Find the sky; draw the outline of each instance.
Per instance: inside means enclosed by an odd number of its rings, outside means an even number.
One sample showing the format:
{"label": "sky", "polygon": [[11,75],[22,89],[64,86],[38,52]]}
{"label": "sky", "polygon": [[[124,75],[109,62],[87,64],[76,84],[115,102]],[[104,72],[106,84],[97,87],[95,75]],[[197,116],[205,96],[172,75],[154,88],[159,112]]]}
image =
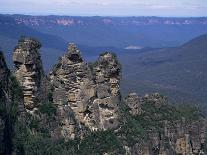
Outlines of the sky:
{"label": "sky", "polygon": [[19,14],[42,15],[63,15],[84,16],[153,16],[186,17],[190,17],[207,16],[207,0],[0,0],[0,13],[7,14]]}

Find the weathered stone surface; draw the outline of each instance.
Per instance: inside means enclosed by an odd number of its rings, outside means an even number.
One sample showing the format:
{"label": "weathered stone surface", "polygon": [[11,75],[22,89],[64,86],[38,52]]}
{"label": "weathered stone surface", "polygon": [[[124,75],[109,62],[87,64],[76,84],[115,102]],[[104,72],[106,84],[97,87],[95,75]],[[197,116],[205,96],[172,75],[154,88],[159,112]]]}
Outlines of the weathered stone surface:
{"label": "weathered stone surface", "polygon": [[69,108],[71,107],[65,106],[58,106],[57,111],[57,116],[58,116],[57,120],[58,124],[52,134],[52,137],[57,139],[62,138],[66,140],[67,141],[73,139],[75,139],[77,137],[78,131],[77,123],[75,119],[75,117],[73,111]]}
{"label": "weathered stone surface", "polygon": [[[67,132],[71,132],[70,136],[74,135],[76,133],[72,133],[75,129],[71,126],[75,127],[75,123],[70,125],[69,120],[76,119],[78,123],[87,124],[87,119],[86,121],[85,117],[87,114],[87,110],[92,98],[94,97],[96,92],[94,86],[91,72],[88,66],[83,60],[80,54],[80,52],[74,44],[69,44],[68,50],[66,54],[59,60],[58,64],[54,67],[52,72],[50,74],[50,78],[52,86],[53,84],[54,90],[53,97],[54,103],[58,105],[59,112],[60,111],[62,111],[66,106],[69,110],[70,108],[74,114],[74,118],[68,117],[66,112],[64,113],[61,112],[59,113],[60,117],[65,118],[60,120],[65,122],[63,123],[62,124],[62,132],[60,132],[64,135]],[[71,131],[68,131],[72,128],[73,128]]]}
{"label": "weathered stone surface", "polygon": [[105,53],[100,55],[98,59],[95,63],[93,68],[94,78],[96,86],[97,94],[97,100],[96,98],[93,103],[97,108],[98,106],[99,119],[98,117],[99,123],[98,128],[106,130],[106,129],[115,128],[118,126],[119,122],[119,106],[121,99],[120,91],[121,67],[115,55],[109,52],[105,52]]}
{"label": "weathered stone surface", "polygon": [[145,95],[144,98],[145,102],[152,103],[159,107],[160,106],[165,105],[167,102],[167,98],[164,96],[158,93],[153,93],[155,94],[149,94],[151,95],[147,94]]}
{"label": "weathered stone surface", "polygon": [[[206,129],[207,125],[205,119],[201,117],[199,120],[195,120],[188,121],[183,118],[182,120],[175,120],[172,122],[165,121],[165,117],[161,122],[163,125],[163,131],[157,131],[152,129],[148,132],[147,137],[148,137],[147,141],[141,141],[130,147],[126,145],[126,155],[141,155],[145,154],[154,155],[154,154],[161,155],[199,155],[204,154],[204,148]],[[141,105],[147,103],[154,104],[156,107],[161,108],[161,106],[165,106],[167,102],[166,98],[161,95],[157,93],[156,94],[146,95],[143,98],[139,97],[134,93],[130,93],[125,100],[125,104],[129,107],[129,111],[132,115],[137,117],[141,117],[140,114],[146,113],[141,109]]]}
{"label": "weathered stone surface", "polygon": [[130,114],[134,115],[137,116],[135,115],[140,115],[142,112],[141,106],[142,102],[142,98],[140,97],[135,93],[130,93],[125,99],[125,101],[124,101],[127,106],[129,107],[129,110]]}
{"label": "weathered stone surface", "polygon": [[[120,101],[120,90],[119,86],[120,80],[120,66],[115,56],[110,53],[106,53],[100,56],[93,66],[89,67],[89,65],[83,61],[80,52],[74,44],[69,44],[68,50],[66,54],[61,58],[59,60],[58,64],[55,66],[50,74],[50,79],[52,84],[54,88],[54,95],[53,93],[54,102],[60,108],[63,106],[67,106],[71,108],[74,113],[75,118],[78,124],[82,124],[87,127],[91,130],[106,129],[113,128],[117,127],[118,123],[118,105]],[[69,128],[69,126],[65,128]]]}
{"label": "weathered stone surface", "polygon": [[13,55],[13,61],[15,65],[15,74],[17,79],[21,85],[23,90],[24,100],[24,104],[27,111],[31,113],[38,109],[39,104],[46,101],[47,97],[47,82],[46,77],[43,70],[41,58],[39,51],[41,44],[37,41],[33,39],[29,38],[24,38],[20,40],[19,40],[18,44],[15,49]]}
{"label": "weathered stone surface", "polygon": [[203,151],[204,142],[202,137],[205,130],[202,129],[207,128],[203,126],[205,122],[201,121],[199,122],[195,122],[191,124],[190,124],[186,122],[177,122],[176,126],[173,126],[169,124],[165,126],[165,133],[163,134],[158,133],[154,131],[153,130],[150,134],[149,132],[149,138],[147,143],[143,141],[134,145],[130,147],[126,146],[125,148],[126,152],[127,155],[176,155],[206,155]]}

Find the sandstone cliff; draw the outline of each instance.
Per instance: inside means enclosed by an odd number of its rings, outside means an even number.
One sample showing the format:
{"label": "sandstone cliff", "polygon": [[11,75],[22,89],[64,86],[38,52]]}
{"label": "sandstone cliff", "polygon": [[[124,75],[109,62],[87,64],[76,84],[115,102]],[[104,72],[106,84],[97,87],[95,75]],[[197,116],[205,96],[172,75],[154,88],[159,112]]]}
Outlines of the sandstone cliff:
{"label": "sandstone cliff", "polygon": [[66,109],[67,109],[73,112],[75,117],[70,116],[64,119],[62,123],[62,132],[68,131],[68,133],[72,133],[66,137],[70,136],[74,137],[75,128],[78,127],[81,133],[82,128],[86,127],[92,130],[116,128],[118,124],[118,105],[120,101],[120,90],[119,86],[120,78],[120,67],[115,57],[111,53],[107,53],[101,56],[100,57],[95,64],[96,65],[89,66],[83,59],[80,52],[74,44],[70,44],[67,52],[59,61],[54,67],[50,74],[51,83],[54,89],[53,94],[54,103],[58,105],[59,114],[63,116],[69,113]]}
{"label": "sandstone cliff", "polygon": [[47,81],[43,70],[41,58],[39,51],[41,44],[37,41],[33,39],[29,38],[23,38],[19,40],[18,44],[15,48],[13,55],[13,61],[15,65],[15,75],[17,79],[21,85],[23,90],[24,102],[25,107],[28,112],[32,113],[36,111],[39,104],[43,103],[46,101],[45,99],[47,95]]}

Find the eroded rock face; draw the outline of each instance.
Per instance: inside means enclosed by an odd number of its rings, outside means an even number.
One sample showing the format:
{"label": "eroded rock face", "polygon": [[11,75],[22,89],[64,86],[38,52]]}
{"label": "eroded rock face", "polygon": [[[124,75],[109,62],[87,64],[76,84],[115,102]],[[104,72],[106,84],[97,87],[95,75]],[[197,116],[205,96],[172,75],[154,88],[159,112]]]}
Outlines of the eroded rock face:
{"label": "eroded rock face", "polygon": [[165,127],[165,136],[169,138],[170,142],[170,144],[172,148],[176,154],[186,154],[193,155],[200,154],[204,154],[203,149],[205,148],[203,148],[205,141],[206,123],[204,119],[203,120],[195,121],[191,123],[188,122],[184,120],[182,122],[178,122],[177,121],[176,126],[172,127],[174,126],[167,124]]}
{"label": "eroded rock face", "polygon": [[[61,58],[60,58],[58,63],[50,74],[50,78],[54,91],[53,95],[54,103],[58,105],[58,109],[63,109],[63,107],[70,107],[75,117],[75,121],[78,125],[79,130],[85,126],[91,130],[106,129],[117,127],[118,123],[118,105],[120,101],[120,90],[119,86],[120,78],[120,66],[117,60],[113,54],[107,53],[99,57],[95,65],[89,67],[89,65],[83,61],[80,52],[74,44],[69,44],[68,50],[66,54]],[[61,126],[65,128],[70,129],[69,124]]]}
{"label": "eroded rock face", "polygon": [[166,104],[168,102],[166,97],[158,93],[153,93],[155,94],[146,94],[144,97],[145,102],[151,103],[157,106],[158,107],[159,107]]}
{"label": "eroded rock face", "polygon": [[[162,121],[161,120],[163,131],[159,131],[151,129],[147,134],[148,139],[141,141],[130,147],[126,146],[126,154],[129,155],[167,155],[204,155],[204,149],[206,130],[207,125],[205,119],[201,117],[201,118],[197,120],[193,120],[189,121],[184,118],[181,120],[175,120],[172,122],[166,121],[164,117]],[[167,99],[163,96],[157,93],[148,95],[146,95],[142,98],[137,96],[136,93],[130,93],[126,98],[124,103],[129,107],[130,114],[137,117],[141,117],[140,114],[144,114],[146,112],[140,108],[142,104],[152,104],[159,108],[166,105]]]}
{"label": "eroded rock face", "polygon": [[107,52],[101,55],[100,55],[98,59],[95,63],[93,69],[94,76],[94,80],[96,85],[97,94],[97,98],[94,100],[93,105],[94,106],[98,108],[98,118],[99,125],[98,125],[100,129],[105,129],[115,128],[118,126],[119,122],[119,106],[121,99],[120,91],[121,67],[115,55],[109,52]]}
{"label": "eroded rock face", "polygon": [[[70,132],[75,131],[75,125],[76,119],[78,124],[88,124],[87,120],[85,118],[87,109],[91,101],[92,97],[96,96],[95,95],[95,90],[94,85],[92,79],[92,75],[90,70],[88,66],[83,60],[80,54],[80,52],[74,44],[70,44],[67,53],[60,59],[58,63],[50,74],[50,79],[52,84],[54,88],[53,99],[55,104],[57,104],[59,111],[59,115],[63,118],[65,118],[61,120],[65,122],[61,124],[63,124],[62,127],[62,134],[65,134],[65,132]],[[64,109],[71,109],[74,114],[75,117],[66,117],[67,113]],[[68,122],[72,122],[72,126],[71,128],[71,123]]]}
{"label": "eroded rock face", "polygon": [[195,122],[191,124],[184,123],[178,122],[173,126],[168,124],[165,129],[165,133],[164,134],[156,133],[158,132],[153,132],[149,133],[149,137],[148,142],[144,142],[137,143],[131,147],[126,147],[126,154],[129,155],[182,155],[203,155],[205,154],[203,148],[204,144],[204,140],[203,135],[205,131],[204,123],[205,122],[201,121],[199,122]]}
{"label": "eroded rock face", "polygon": [[130,93],[125,99],[125,101],[124,101],[127,106],[128,106],[130,114],[134,115],[135,116],[140,115],[142,112],[141,106],[142,102],[142,98],[140,97],[135,93]]}
{"label": "eroded rock face", "polygon": [[47,95],[47,82],[46,77],[43,70],[41,58],[39,51],[41,44],[37,41],[33,39],[29,38],[22,38],[18,43],[18,44],[15,49],[13,55],[13,61],[15,65],[15,75],[17,79],[21,85],[23,90],[24,99],[24,103],[25,107],[28,112],[32,113],[38,109],[38,105],[46,101]]}

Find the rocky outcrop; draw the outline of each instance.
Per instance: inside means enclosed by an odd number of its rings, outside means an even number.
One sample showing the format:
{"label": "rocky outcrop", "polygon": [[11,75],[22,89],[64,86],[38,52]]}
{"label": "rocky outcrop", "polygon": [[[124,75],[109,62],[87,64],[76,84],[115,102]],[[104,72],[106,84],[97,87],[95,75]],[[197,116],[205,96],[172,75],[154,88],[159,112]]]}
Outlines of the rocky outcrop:
{"label": "rocky outcrop", "polygon": [[[136,143],[130,147],[125,145],[126,155],[148,155],[146,154],[153,155],[198,155],[205,154],[204,150],[206,130],[206,120],[201,117],[198,119],[188,120],[184,117],[174,120],[173,119],[176,115],[172,114],[172,118],[168,119],[169,118],[164,118],[156,120],[160,122],[160,129],[158,130],[155,129],[156,124],[154,124],[150,130],[147,130],[147,135],[144,135],[148,138],[144,140],[140,140],[140,142]],[[156,117],[166,112],[162,109],[164,106],[167,111],[167,99],[163,96],[157,93],[153,94],[148,94],[143,97],[139,97],[134,93],[130,93],[126,98],[124,102],[127,106],[129,112],[133,117],[142,118],[141,121],[145,117],[150,117],[149,114],[145,115],[146,111],[141,108],[146,104],[152,104],[153,106],[145,106],[152,109],[152,117]],[[153,118],[148,120],[153,122]],[[156,110],[152,107],[154,107],[158,110]],[[148,123],[146,121],[146,126]],[[177,112],[174,108],[175,112]]]}
{"label": "rocky outcrop", "polygon": [[15,65],[15,75],[21,86],[22,86],[24,99],[24,103],[25,107],[28,112],[33,113],[37,110],[40,104],[45,102],[47,97],[47,81],[43,70],[41,58],[39,51],[41,44],[37,41],[35,39],[27,38],[23,38],[19,40],[18,44],[15,49],[13,55],[13,61]]}
{"label": "rocky outcrop", "polygon": [[153,93],[155,94],[146,94],[144,97],[145,102],[154,104],[155,106],[159,107],[164,105],[167,104],[168,101],[166,97],[158,93]]}
{"label": "rocky outcrop", "polygon": [[199,154],[204,154],[203,150],[204,148],[203,147],[205,142],[206,124],[205,120],[203,119],[204,120],[196,121],[190,123],[184,120],[181,122],[177,122],[175,126],[169,125],[170,124],[165,125],[165,132],[164,134],[167,138],[168,136],[170,146],[175,153],[178,154],[194,155]]}
{"label": "rocky outcrop", "polygon": [[127,106],[129,109],[129,111],[131,115],[135,115],[136,116],[141,114],[142,112],[141,106],[142,102],[142,97],[140,97],[135,93],[129,93],[129,94],[125,99],[125,101],[124,101]]}
{"label": "rocky outcrop", "polygon": [[[59,61],[55,66],[50,74],[51,83],[54,88],[53,97],[54,103],[57,104],[59,110],[64,112],[63,108],[71,109],[74,114],[75,118],[69,117],[64,121],[70,120],[77,123],[78,130],[82,130],[85,126],[91,130],[106,129],[113,128],[117,127],[118,123],[118,105],[120,101],[120,90],[119,86],[120,78],[120,66],[117,60],[113,54],[109,53],[104,54],[100,56],[96,63],[90,66],[85,62],[81,56],[80,52],[74,44],[69,44],[68,51]],[[61,123],[63,124],[62,128],[70,129],[70,131],[74,131],[76,125],[72,123],[72,128],[70,123]],[[63,115],[67,114],[67,112],[64,114]]]}
{"label": "rocky outcrop", "polygon": [[99,125],[98,125],[100,129],[110,129],[115,128],[118,126],[119,122],[119,106],[121,99],[120,91],[121,67],[115,55],[109,52],[105,52],[105,53],[100,55],[98,59],[95,63],[93,67],[94,79],[96,85],[97,97],[93,102],[93,107],[97,107],[98,111],[93,113],[97,113],[99,115],[98,118]]}
{"label": "rocky outcrop", "polygon": [[[45,135],[53,141],[59,143],[55,140],[64,138],[67,141],[77,138],[80,145],[84,141],[83,137],[87,138],[88,131],[113,129],[111,135],[118,139],[113,143],[120,143],[116,146],[124,147],[126,155],[199,155],[204,154],[204,143],[206,143],[206,120],[200,115],[194,114],[195,111],[188,111],[183,116],[177,108],[167,104],[167,98],[157,93],[153,94],[148,94],[143,97],[138,96],[136,93],[130,93],[124,100],[125,105],[122,104],[120,89],[121,67],[115,55],[109,52],[102,53],[96,62],[89,65],[83,59],[79,50],[74,44],[70,44],[66,53],[58,62],[50,73],[48,81],[44,73],[39,50],[41,46],[39,42],[30,38],[22,38],[14,50],[13,59],[15,66],[15,75],[18,81],[12,76],[0,51],[0,154],[11,154],[13,148],[13,135],[15,135],[15,122],[20,119],[16,117],[19,113],[22,117],[26,110],[30,115],[23,120],[23,126],[27,128],[33,136],[38,135]],[[102,136],[97,138],[102,142]],[[194,120],[194,116],[200,116]],[[189,118],[186,114],[191,116]],[[20,83],[21,89],[18,83]],[[24,99],[24,105],[22,104]]]}
{"label": "rocky outcrop", "polygon": [[[84,124],[90,127],[89,124],[85,118],[86,117],[87,109],[92,99],[95,95],[95,91],[90,70],[86,63],[82,59],[80,52],[74,44],[70,44],[67,52],[63,57],[59,59],[59,62],[55,66],[50,74],[50,80],[52,85],[54,89],[53,94],[53,99],[58,108],[58,114],[62,125],[60,127],[62,136],[66,135],[69,139],[74,137],[76,130],[77,125],[80,131],[81,129],[81,124]],[[74,115],[67,115],[71,113]]]}

